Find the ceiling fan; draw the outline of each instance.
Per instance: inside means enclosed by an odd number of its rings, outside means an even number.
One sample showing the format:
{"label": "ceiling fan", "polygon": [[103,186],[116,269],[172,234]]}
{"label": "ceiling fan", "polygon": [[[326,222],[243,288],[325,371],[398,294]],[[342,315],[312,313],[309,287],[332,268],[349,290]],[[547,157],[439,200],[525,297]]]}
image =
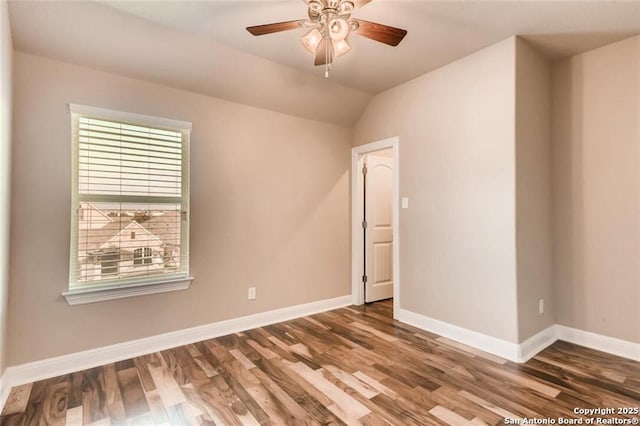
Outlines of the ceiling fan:
{"label": "ceiling fan", "polygon": [[253,35],[257,36],[301,28],[311,28],[309,32],[300,39],[305,48],[315,55],[314,65],[325,65],[325,77],[328,78],[334,58],[342,56],[352,48],[347,41],[350,32],[392,46],[397,46],[407,34],[406,30],[350,17],[353,11],[372,1],[370,0],[304,0],[308,7],[308,19],[295,20],[254,26],[245,28]]}

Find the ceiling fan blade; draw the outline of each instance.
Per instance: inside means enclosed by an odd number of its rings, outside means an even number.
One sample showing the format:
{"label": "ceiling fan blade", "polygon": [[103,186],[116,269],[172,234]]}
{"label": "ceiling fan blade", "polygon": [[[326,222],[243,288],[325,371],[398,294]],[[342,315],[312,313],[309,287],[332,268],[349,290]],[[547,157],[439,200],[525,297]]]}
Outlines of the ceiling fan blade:
{"label": "ceiling fan blade", "polygon": [[319,43],[316,49],[316,54],[315,58],[314,65],[318,66],[319,65],[324,65],[328,63],[331,64],[334,56],[334,52],[332,43],[323,37]]}
{"label": "ceiling fan blade", "polygon": [[295,29],[300,28],[301,23],[305,22],[305,20],[293,20],[295,21],[290,21],[275,23],[253,26],[245,28],[253,35],[257,36]]}
{"label": "ceiling fan blade", "polygon": [[406,30],[359,19],[354,19],[359,25],[358,29],[353,31],[361,36],[392,46],[397,46],[408,32]]}

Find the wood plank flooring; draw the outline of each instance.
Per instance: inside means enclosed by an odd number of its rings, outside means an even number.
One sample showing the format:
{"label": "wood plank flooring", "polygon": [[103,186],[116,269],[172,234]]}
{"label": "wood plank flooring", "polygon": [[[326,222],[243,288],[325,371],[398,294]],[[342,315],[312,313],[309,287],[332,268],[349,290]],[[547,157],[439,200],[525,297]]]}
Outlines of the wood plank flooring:
{"label": "wood plank flooring", "polygon": [[[349,307],[184,346],[14,388],[0,418],[1,425],[262,425],[316,424],[357,425],[504,424],[504,418],[582,418],[573,413],[574,408],[640,407],[640,363],[627,360],[559,341],[525,364],[518,365],[392,320],[392,302],[384,301],[363,307]],[[606,419],[625,416],[601,416]]]}

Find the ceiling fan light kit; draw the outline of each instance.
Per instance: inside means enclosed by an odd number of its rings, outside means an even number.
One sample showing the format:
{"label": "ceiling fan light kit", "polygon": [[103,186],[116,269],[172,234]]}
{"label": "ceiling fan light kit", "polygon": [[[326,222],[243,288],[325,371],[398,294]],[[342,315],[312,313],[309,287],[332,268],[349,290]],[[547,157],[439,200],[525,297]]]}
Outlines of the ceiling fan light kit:
{"label": "ceiling fan light kit", "polygon": [[340,41],[333,41],[332,43],[334,48],[335,56],[338,57],[343,55],[349,51],[350,49],[351,51],[351,46],[345,41],[347,40],[342,40]]}
{"label": "ceiling fan light kit", "polygon": [[354,10],[370,2],[372,0],[308,0],[307,4],[308,8],[308,19],[260,25],[245,28],[255,36],[301,28],[310,28],[312,29],[301,38],[302,45],[315,56],[314,65],[325,65],[325,78],[328,78],[334,58],[341,56],[350,51],[351,47],[347,41],[348,36],[352,33],[392,46],[397,46],[406,34],[406,30],[372,22],[352,18],[351,15]]}
{"label": "ceiling fan light kit", "polygon": [[322,39],[322,35],[320,31],[314,28],[304,36],[300,39],[303,45],[310,53],[315,53],[316,49],[318,45]]}

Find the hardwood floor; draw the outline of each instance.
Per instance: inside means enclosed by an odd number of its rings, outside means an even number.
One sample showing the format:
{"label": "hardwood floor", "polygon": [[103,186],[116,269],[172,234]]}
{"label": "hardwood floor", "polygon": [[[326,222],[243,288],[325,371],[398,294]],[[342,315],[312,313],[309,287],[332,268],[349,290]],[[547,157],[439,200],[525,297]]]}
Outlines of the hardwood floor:
{"label": "hardwood floor", "polygon": [[[349,307],[197,343],[14,388],[0,418],[2,425],[86,425],[133,424],[137,425],[344,424],[382,425],[475,424],[504,424],[506,418],[581,418],[573,408],[640,407],[640,363],[558,341],[526,364],[518,365],[392,320],[392,301],[385,301],[363,307]],[[587,417],[633,419],[639,416],[618,414]]]}

